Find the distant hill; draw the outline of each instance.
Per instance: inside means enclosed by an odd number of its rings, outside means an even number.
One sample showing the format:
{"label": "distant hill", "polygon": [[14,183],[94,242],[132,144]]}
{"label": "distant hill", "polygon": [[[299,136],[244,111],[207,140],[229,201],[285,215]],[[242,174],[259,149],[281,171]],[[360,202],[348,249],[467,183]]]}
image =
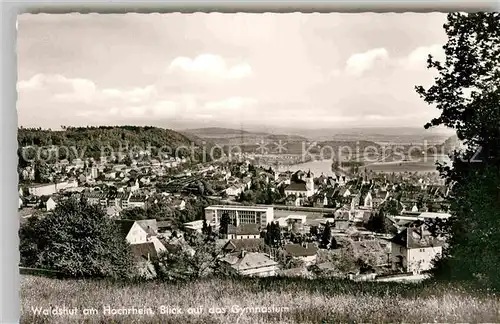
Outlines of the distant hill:
{"label": "distant hill", "polygon": [[279,134],[275,134],[263,132],[254,132],[243,130],[224,128],[211,127],[209,128],[189,129],[180,132],[188,136],[191,135],[204,139],[209,140],[219,145],[254,145],[261,142],[270,143],[282,141],[283,142],[299,142],[309,140],[305,137],[296,135]]}
{"label": "distant hill", "polygon": [[316,141],[352,141],[365,140],[379,143],[406,144],[421,144],[425,141],[429,144],[436,144],[441,143],[450,136],[450,130],[437,130],[431,129],[427,130],[422,128],[408,128],[396,127],[380,128],[374,127],[370,128],[356,128],[344,129],[340,128],[305,130],[291,130],[287,133],[300,135]]}
{"label": "distant hill", "polygon": [[267,135],[267,133],[258,133],[235,129],[218,127],[206,127],[208,128],[203,128],[189,129],[180,131],[181,133],[186,134],[192,134],[197,136],[201,138],[212,138],[229,137],[233,137],[238,136],[242,134]]}
{"label": "distant hill", "polygon": [[[193,135],[188,136],[169,129],[164,129],[155,127],[123,126],[101,126],[97,127],[66,127],[62,130],[55,131],[38,128],[18,128],[18,146],[21,148],[29,146],[44,147],[54,146],[59,148],[60,155],[66,155],[66,149],[71,152],[71,158],[88,157],[100,158],[102,152],[109,152],[111,147],[117,153],[121,149],[124,154],[129,150],[139,151],[151,148],[153,157],[159,153],[174,155],[176,151],[182,156],[189,157],[189,151],[192,146],[201,146],[203,141],[199,138]],[[194,158],[202,159],[202,149],[196,149]],[[76,149],[76,155],[73,150],[72,147]]]}

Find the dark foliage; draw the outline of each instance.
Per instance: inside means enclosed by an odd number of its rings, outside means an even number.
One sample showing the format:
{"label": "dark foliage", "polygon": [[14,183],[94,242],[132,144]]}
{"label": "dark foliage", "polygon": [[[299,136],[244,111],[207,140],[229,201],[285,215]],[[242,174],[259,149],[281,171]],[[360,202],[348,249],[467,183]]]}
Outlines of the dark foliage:
{"label": "dark foliage", "polygon": [[453,187],[450,194],[452,219],[444,229],[450,235],[449,248],[445,249],[442,261],[437,263],[436,274],[441,277],[465,280],[479,279],[500,289],[500,274],[497,270],[500,259],[498,252],[500,245],[500,100],[500,13],[473,13],[469,14],[451,13],[444,27],[449,40],[443,47],[447,58],[442,62],[435,61],[430,55],[428,61],[428,68],[436,70],[439,74],[432,86],[426,90],[420,86],[415,89],[427,103],[435,105],[441,111],[441,115],[430,122],[426,127],[442,125],[456,129],[458,138],[467,147],[461,152],[455,152],[452,166],[438,166],[441,173]]}
{"label": "dark foliage", "polygon": [[107,217],[100,207],[88,205],[84,200],[70,199],[60,203],[52,213],[42,217],[32,217],[19,229],[21,265],[27,267],[50,269],[62,272],[70,277],[103,277],[122,278],[131,276],[133,273],[131,252],[129,246],[115,222]]}
{"label": "dark foliage", "polygon": [[331,227],[330,222],[326,222],[325,227],[324,227],[321,239],[321,244],[319,245],[323,248],[328,249],[330,248],[331,238],[332,240]]}
{"label": "dark foliage", "polygon": [[[175,155],[181,157],[192,158],[199,161],[203,160],[203,155],[201,147],[204,143],[199,139],[186,136],[171,130],[154,127],[124,126],[101,126],[97,127],[64,127],[62,131],[56,131],[37,128],[18,128],[18,142],[19,148],[18,155],[22,165],[28,160],[36,158],[35,150],[26,147],[48,148],[54,146],[59,148],[58,153],[52,152],[43,159],[47,161],[54,161],[58,159],[70,159],[92,157],[97,159],[103,156],[109,156],[111,152],[120,152],[134,156],[138,151],[150,149],[153,157],[162,154]],[[122,156],[123,162],[128,164],[132,162]],[[191,155],[191,148],[196,146],[193,157]],[[205,143],[208,148],[205,152],[210,152],[210,144]],[[206,154],[205,160],[210,162],[210,157]]]}
{"label": "dark foliage", "polygon": [[226,235],[228,231],[228,227],[231,221],[228,213],[223,213],[220,220],[219,225],[220,225],[219,232],[221,234]]}

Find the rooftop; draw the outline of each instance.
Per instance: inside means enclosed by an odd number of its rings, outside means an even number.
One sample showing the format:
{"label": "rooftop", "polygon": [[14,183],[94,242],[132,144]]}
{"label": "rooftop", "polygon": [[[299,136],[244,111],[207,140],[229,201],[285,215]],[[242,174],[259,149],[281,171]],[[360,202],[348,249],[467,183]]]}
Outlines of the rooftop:
{"label": "rooftop", "polygon": [[223,260],[228,263],[234,268],[241,271],[244,270],[273,266],[277,266],[279,264],[273,260],[267,255],[262,253],[252,252],[248,252],[246,253],[238,253],[226,256]]}
{"label": "rooftop", "polygon": [[294,257],[302,257],[311,256],[315,255],[318,251],[318,248],[312,244],[308,244],[307,247],[305,247],[299,244],[286,244],[284,248],[285,248],[286,253]]}
{"label": "rooftop", "polygon": [[223,209],[230,210],[255,210],[266,211],[273,208],[272,206],[258,205],[249,206],[237,205],[213,205],[205,208],[207,210]]}
{"label": "rooftop", "polygon": [[433,236],[426,225],[421,222],[415,222],[398,234],[393,237],[392,242],[399,245],[403,246],[409,249],[417,248],[438,247],[443,245],[444,241]]}

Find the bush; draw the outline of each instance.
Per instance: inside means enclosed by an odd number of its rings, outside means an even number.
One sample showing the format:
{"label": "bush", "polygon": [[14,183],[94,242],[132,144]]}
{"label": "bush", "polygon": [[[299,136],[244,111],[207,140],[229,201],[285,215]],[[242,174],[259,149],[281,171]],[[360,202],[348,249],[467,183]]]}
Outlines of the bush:
{"label": "bush", "polygon": [[128,277],[133,274],[133,260],[129,246],[115,222],[107,217],[103,210],[97,206],[92,206],[83,200],[70,199],[60,203],[53,212],[44,216],[31,218],[19,229],[21,265],[26,267],[41,268],[59,271],[70,277],[108,277],[119,278]]}

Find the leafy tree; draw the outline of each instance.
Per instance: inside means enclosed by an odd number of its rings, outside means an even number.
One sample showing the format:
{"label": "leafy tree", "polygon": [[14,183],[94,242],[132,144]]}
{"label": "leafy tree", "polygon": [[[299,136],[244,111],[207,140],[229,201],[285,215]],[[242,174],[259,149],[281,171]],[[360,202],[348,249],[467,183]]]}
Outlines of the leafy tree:
{"label": "leafy tree", "polygon": [[49,168],[47,164],[45,162],[41,161],[36,161],[34,164],[34,181],[37,183],[48,183],[49,181],[48,176],[49,178]]}
{"label": "leafy tree", "polygon": [[322,234],[321,243],[322,248],[328,249],[330,248],[331,238],[332,238],[331,231],[331,227],[330,222],[326,222],[324,229]]}
{"label": "leafy tree", "polygon": [[448,41],[443,47],[446,57],[441,63],[429,55],[428,68],[437,71],[438,75],[433,85],[426,89],[421,86],[416,87],[417,93],[428,103],[436,106],[441,112],[440,116],[431,120],[425,128],[441,125],[455,129],[458,140],[462,141],[465,147],[462,151],[454,151],[452,165],[439,165],[438,169],[449,185],[453,185],[450,196],[452,216],[446,230],[449,236],[449,247],[444,250],[443,259],[437,264],[436,275],[447,278],[468,280],[480,278],[492,286],[500,288],[500,274],[497,270],[500,259],[498,252],[500,245],[500,201],[498,191],[500,180],[500,35],[500,13],[449,13],[444,29],[448,37]]}
{"label": "leafy tree", "polygon": [[339,170],[339,161],[335,160],[334,159],[331,166],[331,170],[334,172]]}
{"label": "leafy tree", "polygon": [[216,262],[218,254],[216,250],[215,242],[204,240],[202,236],[196,235],[186,235],[186,240],[189,245],[171,247],[165,252],[160,254],[158,259],[154,261],[154,265],[159,278],[165,280],[172,280],[187,281],[211,275],[216,271]]}
{"label": "leafy tree", "polygon": [[124,158],[123,158],[121,162],[128,166],[129,167],[131,166],[133,162],[129,154],[126,154]]}
{"label": "leafy tree", "polygon": [[330,249],[336,249],[338,248],[338,244],[334,236],[331,237],[330,245]]}
{"label": "leafy tree", "polygon": [[129,246],[115,222],[106,216],[103,210],[97,206],[88,205],[85,200],[69,199],[60,203],[53,212],[43,217],[32,217],[19,230],[21,263],[25,267],[43,268],[60,271],[71,277],[127,277],[133,274],[133,260]]}
{"label": "leafy tree", "polygon": [[223,235],[226,235],[228,231],[228,227],[231,221],[230,218],[229,214],[226,212],[221,215],[219,231],[219,233]]}
{"label": "leafy tree", "polygon": [[310,229],[310,233],[313,237],[317,237],[319,233],[318,231],[318,227],[316,226],[311,226]]}
{"label": "leafy tree", "polygon": [[282,245],[282,236],[281,229],[278,222],[271,222],[271,223],[267,225],[266,237],[265,240],[266,244],[272,247],[278,247]]}
{"label": "leafy tree", "polygon": [[148,214],[144,208],[139,207],[135,207],[133,208],[125,209],[120,212],[120,216],[122,219],[135,220],[144,220],[149,218]]}
{"label": "leafy tree", "polygon": [[208,234],[208,230],[209,226],[208,226],[206,218],[204,218],[202,228],[202,233],[206,235]]}

